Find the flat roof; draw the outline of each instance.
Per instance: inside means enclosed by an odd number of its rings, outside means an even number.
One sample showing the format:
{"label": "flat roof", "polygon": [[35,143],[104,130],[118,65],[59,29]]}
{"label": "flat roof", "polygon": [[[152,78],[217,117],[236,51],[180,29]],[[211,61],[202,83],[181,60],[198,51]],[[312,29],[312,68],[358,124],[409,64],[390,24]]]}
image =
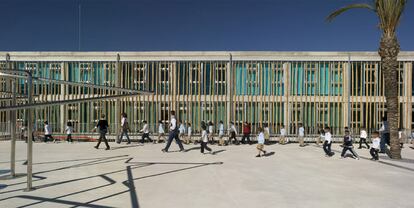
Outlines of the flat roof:
{"label": "flat roof", "polygon": [[[0,61],[6,61],[6,54],[10,55],[10,61],[48,61],[52,62],[71,61],[111,61],[116,62],[119,55],[120,61],[229,61],[231,56],[234,61],[244,60],[259,61],[349,61],[381,61],[378,53],[373,51],[361,52],[323,52],[311,51],[307,52],[303,51],[292,52],[276,51],[148,51],[132,52],[126,51],[88,52],[81,52],[69,51],[65,52],[59,51],[36,52],[20,51],[12,51],[10,52],[4,51],[0,53]],[[414,61],[414,51],[401,51],[397,60],[402,61]]]}

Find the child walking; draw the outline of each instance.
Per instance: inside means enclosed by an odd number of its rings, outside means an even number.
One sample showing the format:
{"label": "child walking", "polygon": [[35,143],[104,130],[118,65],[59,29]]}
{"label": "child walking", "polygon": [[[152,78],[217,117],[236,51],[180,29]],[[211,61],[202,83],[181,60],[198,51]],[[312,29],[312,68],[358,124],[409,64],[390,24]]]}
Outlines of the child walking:
{"label": "child walking", "polygon": [[202,130],[201,147],[201,153],[205,154],[204,153],[204,150],[206,150],[210,152],[211,154],[212,150],[207,146],[208,142],[208,138],[207,127],[204,121],[203,123],[202,121],[201,126]]}
{"label": "child walking", "polygon": [[264,123],[264,127],[263,129],[265,140],[265,144],[269,144],[270,142],[270,132],[267,122],[265,125]]}
{"label": "child walking", "polygon": [[279,144],[285,145],[286,143],[286,133],[285,126],[283,125],[281,125],[280,134]]}
{"label": "child walking", "polygon": [[370,155],[372,156],[371,160],[375,160],[375,161],[379,160],[379,156],[378,155],[380,148],[380,142],[381,140],[379,136],[379,132],[378,131],[374,131],[376,132],[373,132],[372,137],[372,146],[370,150]]}
{"label": "child walking", "polygon": [[231,144],[233,139],[235,140],[237,145],[239,144],[239,142],[236,137],[237,133],[237,131],[235,127],[233,122],[230,122],[230,128],[228,129],[229,137],[229,145]]}
{"label": "child walking", "polygon": [[192,133],[191,123],[187,123],[187,136],[185,140],[186,145],[187,144],[190,144],[191,143]]}
{"label": "child walking", "polygon": [[214,124],[211,120],[208,124],[208,137],[211,144],[214,144],[215,143],[214,138]]}
{"label": "child walking", "polygon": [[304,139],[305,134],[305,130],[302,124],[299,124],[298,134],[298,138],[300,147],[304,147],[305,146]]}
{"label": "child walking", "polygon": [[143,132],[141,139],[141,143],[144,144],[145,140],[146,137],[151,143],[151,140],[149,136],[149,127],[147,123],[148,122],[144,120],[143,122],[144,126],[143,127],[140,131],[142,134]]}
{"label": "child walking", "polygon": [[154,144],[156,143],[160,143],[162,137],[164,142],[165,140],[165,132],[163,124],[161,120],[157,123],[159,124],[158,129],[158,138],[156,142],[155,138],[153,142]]}
{"label": "child walking", "polygon": [[52,136],[52,130],[47,120],[46,122],[45,120],[44,125],[44,142],[46,143],[49,137],[52,141],[53,139],[53,142],[56,142],[56,138],[55,140]]}
{"label": "child walking", "polygon": [[345,131],[344,141],[343,145],[343,149],[341,154],[341,158],[345,158],[345,152],[349,150],[352,154],[354,159],[360,160],[359,159],[359,157],[355,151],[354,152],[352,141],[352,136],[351,138],[350,133],[348,129],[347,131]]}
{"label": "child walking", "polygon": [[72,134],[74,131],[74,130],[73,126],[71,122],[67,122],[67,125],[65,129],[67,136],[67,137],[66,141],[69,142],[73,143]]}
{"label": "child walking", "polygon": [[[258,155],[256,155],[256,157],[260,157],[266,154],[266,151],[264,149],[265,138],[263,130],[263,128],[261,127],[258,128],[259,134],[257,138],[258,143],[256,147],[256,148],[258,151]],[[263,155],[260,154],[263,153]]]}
{"label": "child walking", "polygon": [[327,157],[332,157],[334,154],[335,153],[331,151],[332,137],[331,133],[330,132],[330,127],[325,127],[325,134],[324,138],[323,149]]}
{"label": "child walking", "polygon": [[359,148],[357,149],[362,149],[362,144],[365,144],[367,149],[371,148],[370,147],[367,142],[367,137],[368,135],[366,130],[365,127],[361,127],[360,134]]}
{"label": "child walking", "polygon": [[224,134],[224,126],[223,121],[220,121],[219,124],[219,146],[221,146],[225,145]]}

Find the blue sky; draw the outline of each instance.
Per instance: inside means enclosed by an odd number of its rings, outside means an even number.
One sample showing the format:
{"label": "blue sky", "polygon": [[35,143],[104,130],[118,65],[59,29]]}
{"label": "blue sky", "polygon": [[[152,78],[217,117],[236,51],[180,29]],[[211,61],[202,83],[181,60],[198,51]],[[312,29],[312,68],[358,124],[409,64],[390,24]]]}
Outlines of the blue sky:
{"label": "blue sky", "polygon": [[[378,21],[374,13],[367,10],[353,10],[339,17],[332,23],[327,23],[324,18],[333,10],[349,3],[368,2],[364,0],[217,0],[59,0],[0,0],[0,23],[1,27],[0,38],[0,51],[79,51],[79,15],[78,5],[81,4],[81,31],[80,39],[81,51],[162,51],[166,50],[185,51],[197,50],[208,51],[214,50],[287,51],[372,51],[377,50],[381,33],[377,27]],[[414,50],[414,1],[409,1],[398,31],[398,36],[402,50]]]}

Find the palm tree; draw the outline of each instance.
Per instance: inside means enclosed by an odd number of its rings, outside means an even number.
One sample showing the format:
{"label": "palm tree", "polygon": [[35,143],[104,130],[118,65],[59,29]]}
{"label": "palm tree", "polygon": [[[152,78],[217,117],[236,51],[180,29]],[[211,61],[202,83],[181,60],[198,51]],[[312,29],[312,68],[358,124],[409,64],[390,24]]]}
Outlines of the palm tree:
{"label": "palm tree", "polygon": [[390,153],[390,157],[394,159],[401,159],[401,151],[398,138],[398,122],[399,118],[398,103],[398,87],[397,72],[398,66],[397,57],[400,50],[400,46],[396,36],[396,30],[399,24],[401,16],[405,8],[407,0],[372,0],[372,3],[352,4],[339,9],[330,14],[327,18],[328,21],[332,21],[337,16],[351,9],[358,8],[368,9],[369,10],[375,12],[379,19],[379,27],[382,32],[379,49],[378,52],[381,58],[381,65],[384,76],[384,80],[386,84],[385,89],[385,93],[387,109],[387,118],[389,123],[391,140],[390,144],[391,148]]}

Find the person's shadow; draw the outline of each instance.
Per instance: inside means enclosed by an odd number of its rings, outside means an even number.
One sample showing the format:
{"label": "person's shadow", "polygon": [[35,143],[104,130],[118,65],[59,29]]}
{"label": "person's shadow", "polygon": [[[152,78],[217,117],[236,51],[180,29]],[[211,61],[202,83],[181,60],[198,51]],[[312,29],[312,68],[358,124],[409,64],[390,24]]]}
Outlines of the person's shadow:
{"label": "person's shadow", "polygon": [[268,157],[273,155],[276,153],[272,151],[273,152],[267,152],[264,154],[263,155],[264,157]]}

